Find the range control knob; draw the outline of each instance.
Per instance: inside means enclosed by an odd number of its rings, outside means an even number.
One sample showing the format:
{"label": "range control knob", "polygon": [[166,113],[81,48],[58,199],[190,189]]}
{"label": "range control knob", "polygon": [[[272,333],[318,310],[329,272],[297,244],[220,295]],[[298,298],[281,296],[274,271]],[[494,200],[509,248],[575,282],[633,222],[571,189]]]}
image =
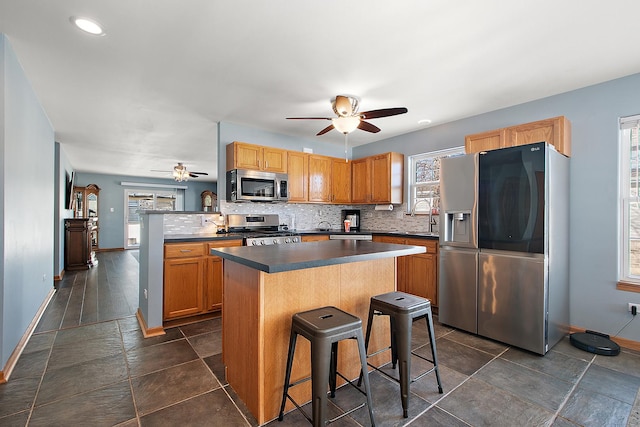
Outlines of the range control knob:
{"label": "range control knob", "polygon": [[273,239],[273,244],[278,244],[281,242],[277,239]]}
{"label": "range control knob", "polygon": [[266,244],[264,240],[260,240],[260,245],[265,245]]}
{"label": "range control knob", "polygon": [[290,243],[292,242],[291,238],[287,237],[286,239],[285,237],[285,243]]}
{"label": "range control knob", "polygon": [[295,243],[299,242],[299,238],[298,237],[294,237],[293,236],[292,241]]}
{"label": "range control knob", "polygon": [[259,244],[258,243],[258,242],[254,240],[254,242],[253,240],[251,244],[254,246]]}

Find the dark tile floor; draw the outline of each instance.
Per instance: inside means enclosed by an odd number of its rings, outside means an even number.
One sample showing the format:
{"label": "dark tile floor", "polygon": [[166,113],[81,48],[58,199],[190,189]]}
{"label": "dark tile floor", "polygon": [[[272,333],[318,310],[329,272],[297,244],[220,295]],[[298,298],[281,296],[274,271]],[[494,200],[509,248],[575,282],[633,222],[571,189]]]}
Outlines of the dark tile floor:
{"label": "dark tile floor", "polygon": [[[0,425],[5,426],[156,426],[251,426],[257,423],[224,380],[221,358],[221,321],[216,319],[170,329],[165,336],[143,339],[134,315],[137,305],[137,263],[134,252],[99,253],[99,265],[90,271],[66,274],[8,382],[0,387]],[[438,394],[433,373],[412,384],[408,419],[403,419],[397,384],[377,372],[371,374],[372,392],[378,426],[589,426],[640,426],[640,353],[625,351],[617,357],[595,356],[572,347],[566,338],[542,357],[436,324],[437,344],[444,394]],[[330,412],[336,415],[363,397],[350,387],[342,387],[331,404]],[[414,325],[414,347],[421,353],[428,354],[427,337],[423,322]],[[336,422],[338,426],[370,425],[366,408]],[[303,426],[309,423],[295,410],[286,415],[283,422],[273,421],[270,426]],[[414,357],[414,369],[419,370],[426,363]]]}

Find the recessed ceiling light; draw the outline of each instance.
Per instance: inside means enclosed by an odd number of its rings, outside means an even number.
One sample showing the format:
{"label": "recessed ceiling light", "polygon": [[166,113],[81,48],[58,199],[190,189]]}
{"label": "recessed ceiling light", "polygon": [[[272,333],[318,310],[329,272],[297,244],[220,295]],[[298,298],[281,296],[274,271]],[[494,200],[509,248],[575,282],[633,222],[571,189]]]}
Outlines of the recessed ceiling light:
{"label": "recessed ceiling light", "polygon": [[77,17],[71,16],[70,20],[75,26],[84,31],[93,35],[99,35],[101,36],[106,34],[100,24],[93,20],[86,18],[81,17]]}
{"label": "recessed ceiling light", "polygon": [[418,121],[418,124],[430,124],[432,121],[428,119],[422,119]]}

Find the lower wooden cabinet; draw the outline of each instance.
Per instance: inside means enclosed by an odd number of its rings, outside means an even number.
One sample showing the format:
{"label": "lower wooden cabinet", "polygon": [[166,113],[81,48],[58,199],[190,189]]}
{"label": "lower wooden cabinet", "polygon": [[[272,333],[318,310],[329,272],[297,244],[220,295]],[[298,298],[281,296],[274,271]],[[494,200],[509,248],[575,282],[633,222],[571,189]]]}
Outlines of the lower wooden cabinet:
{"label": "lower wooden cabinet", "polygon": [[210,255],[210,249],[214,247],[242,246],[242,239],[211,242],[176,243],[167,243],[164,247],[164,292],[163,321],[198,315],[222,309],[222,293],[223,271],[222,258]]}
{"label": "lower wooden cabinet", "polygon": [[65,228],[64,259],[65,271],[88,269],[97,264],[92,238],[94,232],[97,228],[97,218],[70,218],[64,220]]}
{"label": "lower wooden cabinet", "polygon": [[427,253],[406,256],[397,258],[397,275],[398,291],[404,292],[423,297],[429,299],[434,307],[438,307],[438,241],[431,239],[409,238],[387,236],[373,236],[373,240],[388,243],[403,244],[417,246],[425,246]]}
{"label": "lower wooden cabinet", "polygon": [[301,241],[304,242],[323,241],[329,240],[329,236],[327,235],[306,235],[301,237]]}

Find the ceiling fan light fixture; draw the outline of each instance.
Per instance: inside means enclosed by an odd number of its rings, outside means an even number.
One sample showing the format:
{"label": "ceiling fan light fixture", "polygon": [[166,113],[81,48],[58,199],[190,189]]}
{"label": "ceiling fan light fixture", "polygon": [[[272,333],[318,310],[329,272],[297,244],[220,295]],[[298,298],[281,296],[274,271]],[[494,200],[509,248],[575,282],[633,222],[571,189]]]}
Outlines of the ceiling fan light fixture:
{"label": "ceiling fan light fixture", "polygon": [[173,174],[175,181],[180,182],[187,181],[189,177],[189,173],[182,163],[178,163],[178,165],[174,167]]}
{"label": "ceiling fan light fixture", "polygon": [[93,20],[87,18],[71,16],[70,18],[70,22],[83,31],[88,33],[94,35],[102,36],[106,34],[104,30],[100,24]]}
{"label": "ceiling fan light fixture", "polygon": [[335,129],[344,134],[347,134],[355,130],[359,126],[360,122],[360,116],[350,116],[348,117],[338,117],[332,119],[332,123]]}

